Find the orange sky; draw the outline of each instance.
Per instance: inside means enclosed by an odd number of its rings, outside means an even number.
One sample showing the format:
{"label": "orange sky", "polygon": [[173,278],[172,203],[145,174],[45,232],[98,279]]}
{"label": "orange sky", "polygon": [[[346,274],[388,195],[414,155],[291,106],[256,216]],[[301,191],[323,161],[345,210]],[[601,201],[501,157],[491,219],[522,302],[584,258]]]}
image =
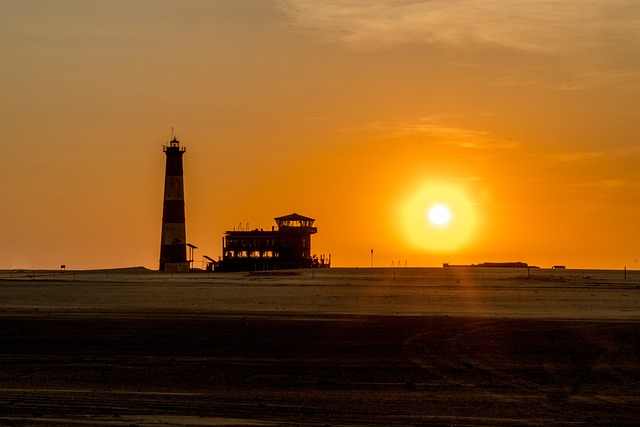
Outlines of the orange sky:
{"label": "orange sky", "polygon": [[[265,229],[274,224],[273,218],[293,212],[316,218],[313,252],[332,254],[333,266],[368,266],[373,248],[375,265],[439,266],[444,262],[522,261],[545,267],[560,263],[571,268],[639,268],[640,156],[640,4],[632,0],[611,0],[587,4],[569,1],[432,0],[428,1],[280,0],[154,1],[12,0],[0,2],[0,119],[2,134],[0,221],[0,268],[96,268],[141,265],[158,268],[164,159],[162,146],[171,139],[171,127],[187,150],[184,160],[188,240],[199,247],[195,257],[221,255],[221,234],[241,224]],[[451,205],[453,221],[444,229],[433,230],[424,213],[435,201]]]}

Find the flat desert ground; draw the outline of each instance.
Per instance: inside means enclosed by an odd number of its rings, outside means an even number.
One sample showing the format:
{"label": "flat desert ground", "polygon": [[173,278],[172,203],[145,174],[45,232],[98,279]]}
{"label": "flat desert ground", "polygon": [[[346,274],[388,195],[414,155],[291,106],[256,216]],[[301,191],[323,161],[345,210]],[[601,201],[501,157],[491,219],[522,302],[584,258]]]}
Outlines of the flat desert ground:
{"label": "flat desert ground", "polygon": [[98,271],[0,271],[0,426],[335,426],[382,425],[467,426],[640,425],[640,271],[461,268],[416,268],[332,269],[255,273],[199,273],[172,275],[136,268]]}

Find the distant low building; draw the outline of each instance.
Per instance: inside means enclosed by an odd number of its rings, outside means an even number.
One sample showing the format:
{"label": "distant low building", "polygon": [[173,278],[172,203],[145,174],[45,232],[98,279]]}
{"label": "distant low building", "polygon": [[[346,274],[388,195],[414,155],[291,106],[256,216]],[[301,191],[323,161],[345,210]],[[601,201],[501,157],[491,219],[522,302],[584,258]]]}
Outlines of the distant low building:
{"label": "distant low building", "polygon": [[317,228],[313,226],[315,219],[294,213],[289,215],[275,218],[276,226],[267,231],[261,229],[225,231],[222,242],[222,257],[219,261],[210,263],[208,268],[217,271],[253,271],[306,268],[330,268],[331,257],[312,255],[311,250],[311,235],[317,233]]}
{"label": "distant low building", "polygon": [[442,263],[444,268],[453,267],[467,267],[490,268],[540,268],[535,266],[530,266],[526,263],[522,262],[485,262],[478,264],[458,265],[446,263]]}

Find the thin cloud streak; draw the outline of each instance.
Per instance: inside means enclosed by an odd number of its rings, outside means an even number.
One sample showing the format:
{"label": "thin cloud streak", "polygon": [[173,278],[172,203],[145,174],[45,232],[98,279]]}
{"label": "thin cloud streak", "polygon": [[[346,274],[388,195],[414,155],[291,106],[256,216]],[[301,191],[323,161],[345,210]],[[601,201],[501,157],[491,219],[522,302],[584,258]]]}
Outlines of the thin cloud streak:
{"label": "thin cloud streak", "polygon": [[[639,184],[638,182],[628,178],[609,178],[605,179],[591,181],[579,182],[574,183],[570,188],[572,188],[583,193],[587,192],[591,198],[613,197],[616,191],[626,191],[637,190]],[[580,197],[587,197],[586,194]]]}
{"label": "thin cloud streak", "polygon": [[381,0],[374,2],[363,2],[359,0],[281,0],[277,3],[297,27],[310,31],[327,40],[339,42],[356,49],[371,49],[403,43],[458,44],[474,42],[511,48],[547,52],[572,52],[578,49],[592,49],[614,44],[626,43],[632,46],[640,41],[640,5],[634,0],[611,0],[599,2],[582,2],[551,0]]}
{"label": "thin cloud streak", "polygon": [[501,141],[491,136],[489,132],[478,130],[452,126],[445,124],[441,118],[435,117],[425,117],[414,121],[400,122],[381,122],[369,125],[368,127],[377,131],[390,133],[394,137],[404,137],[408,136],[427,137],[441,143],[456,145],[464,148],[477,149],[511,149],[520,147],[518,141]]}
{"label": "thin cloud streak", "polygon": [[593,160],[602,157],[605,153],[601,151],[583,151],[579,152],[575,152],[550,155],[551,160],[555,162],[562,163],[584,162]]}
{"label": "thin cloud streak", "polygon": [[605,158],[606,157],[610,158],[615,157],[619,158],[623,157],[636,156],[640,151],[640,147],[633,145],[634,146],[619,149],[603,151],[580,151],[552,154],[547,156],[550,160],[556,163],[584,163]]}

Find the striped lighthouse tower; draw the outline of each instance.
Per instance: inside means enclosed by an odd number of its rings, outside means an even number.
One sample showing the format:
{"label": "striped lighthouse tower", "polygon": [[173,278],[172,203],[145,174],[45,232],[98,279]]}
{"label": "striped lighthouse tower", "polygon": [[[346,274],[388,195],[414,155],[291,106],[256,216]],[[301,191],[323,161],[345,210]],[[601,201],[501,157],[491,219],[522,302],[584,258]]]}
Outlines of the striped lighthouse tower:
{"label": "striped lighthouse tower", "polygon": [[183,167],[182,158],[186,148],[180,146],[179,141],[174,137],[167,146],[162,146],[166,156],[166,168],[164,190],[160,261],[159,267],[161,271],[173,273],[189,272],[189,263],[187,260],[184,193],[183,176]]}

